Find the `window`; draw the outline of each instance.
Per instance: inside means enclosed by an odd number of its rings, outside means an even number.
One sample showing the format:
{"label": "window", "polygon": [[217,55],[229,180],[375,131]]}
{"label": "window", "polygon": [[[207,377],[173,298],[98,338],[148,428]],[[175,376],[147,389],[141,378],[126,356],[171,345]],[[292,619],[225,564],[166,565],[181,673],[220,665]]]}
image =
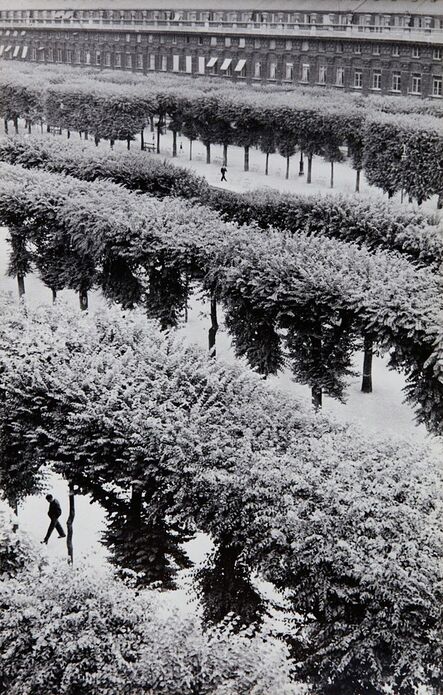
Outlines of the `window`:
{"label": "window", "polygon": [[415,58],[419,58],[420,56],[420,47],[416,46],[415,45],[412,49],[412,57]]}
{"label": "window", "polygon": [[148,37],[148,43],[152,43],[153,41],[153,34],[149,34]]}
{"label": "window", "polygon": [[277,64],[274,62],[270,62],[269,65],[269,79],[274,80],[276,79]]}
{"label": "window", "polygon": [[143,55],[141,54],[137,54],[136,57],[136,68],[142,70],[143,68]]}
{"label": "window", "polygon": [[115,34],[114,37],[114,41],[117,42],[119,41],[120,37],[118,34]]}
{"label": "window", "polygon": [[254,64],[254,77],[256,78],[260,78],[261,76],[261,62],[257,61]]}
{"label": "window", "polygon": [[74,62],[78,64],[79,63],[81,62],[81,54],[80,49],[75,49],[74,56]]}
{"label": "window", "polygon": [[380,45],[378,44],[374,44],[372,48],[372,54],[377,56],[380,55]]}
{"label": "window", "polygon": [[432,96],[437,97],[442,97],[443,95],[443,88],[442,81],[443,83],[442,77],[437,76],[436,78],[434,75],[433,79],[432,92]]}
{"label": "window", "polygon": [[130,69],[132,69],[133,65],[132,56],[131,54],[126,54],[126,67]]}
{"label": "window", "polygon": [[205,74],[205,65],[206,61],[205,57],[199,57],[198,60],[198,72],[201,74]]}
{"label": "window", "polygon": [[255,38],[254,41],[254,48],[258,49],[259,48],[261,47],[261,42],[259,38]]}
{"label": "window", "polygon": [[155,70],[156,68],[156,57],[154,54],[150,54],[149,59],[149,69],[151,70]]}
{"label": "window", "polygon": [[54,60],[54,52],[52,47],[49,47],[48,50],[48,54],[47,58],[48,62],[53,62]]}
{"label": "window", "polygon": [[336,52],[339,53],[343,53],[344,47],[342,42],[340,42],[336,44]]}
{"label": "window", "polygon": [[344,68],[339,66],[336,70],[336,86],[344,86]]}
{"label": "window", "polygon": [[231,38],[229,37],[225,37],[225,47],[231,47]]}
{"label": "window", "polygon": [[175,44],[173,45],[177,44],[177,37],[178,36],[174,35],[172,37],[172,44]]}
{"label": "window", "polygon": [[137,34],[136,39],[137,43],[141,43],[141,34]]}
{"label": "window", "polygon": [[285,68],[285,79],[292,82],[294,73],[293,72],[293,63],[286,63]]}
{"label": "window", "polygon": [[34,46],[31,50],[31,60],[36,61],[37,59],[37,51],[35,47]]}
{"label": "window", "polygon": [[304,51],[308,51],[309,49],[309,42],[307,41],[302,41],[301,50]]}
{"label": "window", "polygon": [[360,70],[355,70],[354,73],[354,88],[362,89],[362,71]]}
{"label": "window", "polygon": [[60,64],[63,60],[62,49],[58,48],[57,51],[57,62],[60,62]]}
{"label": "window", "polygon": [[131,34],[127,33],[126,36],[126,42],[130,42],[131,38]]}
{"label": "window", "polygon": [[122,56],[121,53],[117,52],[116,54],[115,52],[114,63],[114,67],[121,67]]}
{"label": "window", "polygon": [[162,55],[161,58],[161,71],[167,71],[167,57],[166,55]]}
{"label": "window", "polygon": [[440,48],[434,48],[433,51],[433,60],[441,60],[442,58],[442,49]]}
{"label": "window", "polygon": [[391,91],[395,92],[401,92],[401,73],[397,71],[396,71],[392,73]]}
{"label": "window", "polygon": [[217,37],[212,36],[210,39],[210,45],[213,46],[217,46]]}
{"label": "window", "polygon": [[276,40],[274,39],[270,39],[269,42],[269,49],[271,50],[275,50],[276,48]]}
{"label": "window", "polygon": [[66,62],[68,63],[72,63],[72,50],[68,49],[66,52]]}
{"label": "window", "polygon": [[286,40],[285,45],[285,50],[289,51],[292,50],[292,40]]}
{"label": "window", "polygon": [[186,73],[192,74],[192,56],[186,56],[185,60],[186,66]]}
{"label": "window", "polygon": [[246,42],[244,37],[240,37],[239,40],[239,48],[245,48]]}
{"label": "window", "polygon": [[326,65],[320,65],[319,68],[318,80],[319,84],[326,84],[327,69]]}
{"label": "window", "polygon": [[180,56],[178,55],[173,55],[173,71],[175,72],[179,72],[180,66]]}
{"label": "window", "polygon": [[96,51],[95,54],[95,61],[96,65],[101,65],[101,55],[100,51]]}
{"label": "window", "polygon": [[301,82],[305,83],[309,82],[310,72],[310,65],[308,64],[302,64],[301,69]]}
{"label": "window", "polygon": [[159,35],[159,40],[160,44],[164,44],[165,42],[165,36],[163,35]]}
{"label": "window", "polygon": [[392,56],[394,57],[398,57],[399,55],[399,46],[393,46],[392,49]]}
{"label": "window", "polygon": [[361,44],[355,44],[354,47],[354,53],[357,54],[361,54]]}
{"label": "window", "polygon": [[106,52],[105,55],[105,65],[106,67],[110,67],[111,65],[111,54],[110,52]]}
{"label": "window", "polygon": [[381,71],[379,70],[374,70],[372,74],[372,89],[377,91],[381,90]]}
{"label": "window", "polygon": [[421,74],[413,74],[412,76],[411,89],[411,93],[413,94],[417,94],[417,95],[421,94]]}
{"label": "window", "polygon": [[204,42],[203,40],[203,36],[199,35],[197,41],[198,45],[202,46]]}

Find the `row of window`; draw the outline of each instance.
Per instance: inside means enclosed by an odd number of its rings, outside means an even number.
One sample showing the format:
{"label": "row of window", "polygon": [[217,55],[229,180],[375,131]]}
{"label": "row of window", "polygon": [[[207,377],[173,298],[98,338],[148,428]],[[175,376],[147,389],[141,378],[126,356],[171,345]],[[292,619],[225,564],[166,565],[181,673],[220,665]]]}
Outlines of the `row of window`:
{"label": "row of window", "polygon": [[222,23],[295,24],[307,26],[314,25],[338,25],[346,26],[356,24],[363,26],[373,26],[381,29],[393,27],[403,28],[408,27],[421,29],[442,28],[442,18],[418,14],[413,16],[406,12],[398,11],[397,7],[393,6],[396,12],[392,14],[388,12],[383,13],[345,12],[328,13],[314,12],[233,11],[191,10],[124,10],[0,10],[0,19],[61,21],[65,20],[84,21],[138,21],[197,22],[195,21]]}
{"label": "row of window", "polygon": [[[159,56],[152,54],[146,57],[142,54],[101,52],[97,50],[93,53],[79,49],[64,51],[60,49],[31,47],[31,60],[35,61],[64,62],[80,64],[94,64],[98,66],[133,69],[143,69],[167,71],[171,67],[168,55]],[[239,77],[246,77],[246,60],[240,59],[236,61],[230,58],[224,58],[219,61],[218,57],[197,57],[197,74],[206,74],[208,69],[210,74],[235,75]],[[338,87],[345,87],[345,68],[341,66],[333,68],[319,64],[315,75],[316,83],[320,85],[328,84],[328,77],[332,78],[332,83]],[[257,79],[277,80],[278,63],[273,61],[267,63],[267,74],[264,73],[265,64],[260,61],[254,61],[252,67],[252,77]],[[172,71],[192,74],[194,70],[193,56],[172,55]],[[408,79],[408,92],[415,95],[422,95],[422,75],[414,72]],[[15,58],[19,57],[27,58],[28,46],[22,47],[22,55],[18,56],[21,47],[0,46],[0,56],[9,54]],[[402,93],[402,76],[400,71],[393,71],[390,76],[390,92]],[[299,82],[310,84],[314,69],[308,62],[300,65]],[[382,71],[374,68],[370,75],[370,90],[382,91]],[[442,97],[442,77],[432,76],[431,96]],[[356,89],[363,89],[363,70],[354,68],[352,86]],[[284,80],[293,82],[296,76],[293,63],[287,61],[284,66]]]}
{"label": "row of window", "polygon": [[[209,40],[211,47],[219,46],[245,48],[247,44],[257,49],[264,48],[271,50],[284,46],[286,51],[299,47],[303,51],[307,51],[313,48],[319,51],[325,51],[325,43],[320,41],[315,42],[303,41],[299,42],[288,39],[284,40],[256,38],[247,39],[243,37],[221,37],[211,36]],[[202,35],[194,36],[186,35],[178,37],[176,34],[171,36],[148,34],[148,43],[154,43],[154,36],[161,44],[170,39],[174,46],[181,41],[189,44],[196,41],[198,45],[203,45],[206,37]],[[392,56],[399,57],[401,53],[404,58],[408,53],[414,58],[420,58],[423,50],[419,45],[411,46],[402,46],[402,51],[399,45],[392,45],[389,49]],[[442,60],[442,47],[433,47],[432,52],[432,60]],[[366,51],[362,44],[352,42],[352,51],[359,55]],[[373,55],[381,55],[381,43],[370,44],[370,50]],[[342,42],[334,42],[334,49],[336,53],[343,53],[346,45]],[[0,35],[10,36],[18,36],[18,31],[0,30]],[[94,41],[101,41],[110,37],[98,34],[94,37]],[[134,34],[126,33],[125,39],[128,44],[134,38]],[[118,43],[123,37],[119,34],[113,34],[113,40]],[[141,43],[142,34],[135,34],[136,43]],[[69,38],[70,34],[66,34],[56,38]]]}

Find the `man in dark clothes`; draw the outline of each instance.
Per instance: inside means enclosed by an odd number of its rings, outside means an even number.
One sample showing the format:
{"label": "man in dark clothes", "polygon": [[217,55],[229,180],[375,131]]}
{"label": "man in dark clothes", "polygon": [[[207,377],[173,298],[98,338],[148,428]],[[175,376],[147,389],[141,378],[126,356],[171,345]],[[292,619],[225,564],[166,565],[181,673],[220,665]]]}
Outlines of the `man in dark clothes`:
{"label": "man in dark clothes", "polygon": [[59,535],[59,538],[64,538],[66,536],[61,525],[58,520],[62,512],[60,504],[51,494],[47,494],[46,498],[49,503],[48,515],[51,520],[45,539],[41,542],[47,544],[50,537],[55,527]]}
{"label": "man in dark clothes", "polygon": [[224,164],[221,168],[221,181],[227,181],[226,176],[227,169],[225,165]]}

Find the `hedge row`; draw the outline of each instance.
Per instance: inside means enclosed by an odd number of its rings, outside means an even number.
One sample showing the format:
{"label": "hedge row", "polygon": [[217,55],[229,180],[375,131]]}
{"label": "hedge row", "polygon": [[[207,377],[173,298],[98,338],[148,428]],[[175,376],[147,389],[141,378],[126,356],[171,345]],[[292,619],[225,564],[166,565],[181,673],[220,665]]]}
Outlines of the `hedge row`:
{"label": "hedge row", "polygon": [[382,248],[398,250],[414,261],[439,267],[443,260],[443,238],[437,227],[429,224],[422,213],[398,208],[384,201],[341,196],[308,196],[284,194],[269,190],[241,194],[209,188],[205,180],[186,169],[152,158],[143,154],[106,152],[83,143],[64,143],[49,135],[38,135],[31,138],[16,136],[0,141],[0,159],[12,164],[43,169],[47,171],[67,174],[83,180],[107,179],[131,189],[160,196],[176,196],[194,198],[222,213],[225,218],[243,224],[255,222],[264,229],[272,227],[297,233],[301,230],[307,233],[354,242],[372,249]]}
{"label": "hedge row", "polygon": [[[378,346],[394,349],[396,363],[408,371],[410,397],[420,405],[419,415],[433,431],[441,431],[443,366],[437,357],[442,304],[441,279],[425,268],[417,269],[399,255],[380,250],[373,252],[339,240],[312,236],[302,231],[292,236],[276,231],[265,232],[249,227],[223,222],[215,211],[174,198],[157,199],[135,194],[109,182],[83,182],[70,177],[3,164],[0,170],[0,220],[10,228],[12,247],[10,270],[22,278],[34,263],[46,284],[54,290],[68,287],[84,294],[98,282],[106,295],[128,306],[142,301],[164,326],[175,325],[189,294],[192,277],[204,278],[207,290],[226,299],[236,336],[245,329],[250,363],[264,373],[274,373],[284,365],[283,339],[278,331],[292,327],[298,337],[319,335],[319,323],[329,336],[320,349],[321,378],[327,388],[326,374],[335,368],[338,374],[331,386],[331,395],[341,396],[341,374],[348,369],[357,333],[371,338]],[[305,372],[306,383],[318,384],[314,357],[312,371]],[[335,363],[343,332],[347,337],[346,350]]]}
{"label": "hedge row", "polygon": [[[101,308],[95,317],[61,308],[22,312],[4,306],[0,337],[0,392],[1,464],[9,475],[12,460],[31,471],[50,459],[58,472],[71,479],[80,473],[98,484],[143,491],[154,505],[162,505],[176,522],[211,534],[216,543],[227,544],[249,568],[285,591],[297,618],[297,635],[291,640],[296,678],[310,681],[318,695],[335,691],[381,695],[387,685],[412,695],[419,685],[435,686],[440,675],[438,640],[441,612],[438,563],[442,553],[439,520],[440,506],[438,463],[416,444],[365,438],[358,428],[341,425],[300,409],[299,403],[274,390],[241,367],[227,365],[177,338],[160,333],[137,311],[124,316],[118,310]],[[268,684],[252,692],[273,693],[269,656],[251,678],[268,678]],[[234,692],[250,693],[242,682],[239,668]],[[33,658],[46,654],[44,643]],[[15,675],[14,660],[7,662]]]}
{"label": "hedge row", "polygon": [[[332,163],[343,158],[341,147],[347,143],[357,174],[364,168],[375,172],[382,188],[391,195],[402,187],[420,202],[435,194],[441,194],[443,187],[443,175],[440,163],[443,158],[443,141],[439,118],[423,115],[418,122],[415,115],[404,114],[397,120],[391,117],[390,128],[384,130],[382,142],[374,136],[374,130],[383,126],[389,116],[331,97],[320,99],[314,95],[305,94],[296,101],[288,94],[278,92],[273,95],[271,104],[267,94],[226,89],[207,91],[198,88],[198,82],[190,83],[186,90],[180,82],[162,82],[146,79],[146,86],[117,84],[79,77],[78,81],[67,77],[72,73],[39,73],[38,69],[27,75],[10,68],[0,75],[0,111],[6,120],[24,118],[30,123],[42,120],[52,126],[90,132],[98,139],[130,139],[142,130],[150,118],[159,117],[159,131],[166,118],[175,136],[179,131],[191,139],[198,139],[206,144],[209,160],[211,143],[222,143],[226,149],[232,143],[245,149],[245,170],[249,165],[249,149],[256,145],[268,154],[277,151],[289,160],[297,148],[306,154],[308,161],[308,182],[311,175],[312,157],[318,153]],[[389,168],[377,158],[386,147],[391,152]]]}

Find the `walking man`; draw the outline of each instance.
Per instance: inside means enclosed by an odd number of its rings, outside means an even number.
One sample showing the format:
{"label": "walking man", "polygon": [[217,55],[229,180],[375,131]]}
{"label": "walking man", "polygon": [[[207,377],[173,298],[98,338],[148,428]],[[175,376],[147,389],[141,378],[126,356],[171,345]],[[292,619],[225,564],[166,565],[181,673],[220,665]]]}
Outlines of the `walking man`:
{"label": "walking man", "polygon": [[225,165],[224,164],[221,168],[221,181],[227,181],[226,176],[227,169]]}
{"label": "walking man", "polygon": [[66,536],[61,525],[58,520],[62,512],[60,504],[51,494],[47,494],[46,498],[49,503],[48,515],[51,521],[46,535],[42,543],[47,544],[50,537],[55,527],[59,535],[59,538],[64,538]]}

